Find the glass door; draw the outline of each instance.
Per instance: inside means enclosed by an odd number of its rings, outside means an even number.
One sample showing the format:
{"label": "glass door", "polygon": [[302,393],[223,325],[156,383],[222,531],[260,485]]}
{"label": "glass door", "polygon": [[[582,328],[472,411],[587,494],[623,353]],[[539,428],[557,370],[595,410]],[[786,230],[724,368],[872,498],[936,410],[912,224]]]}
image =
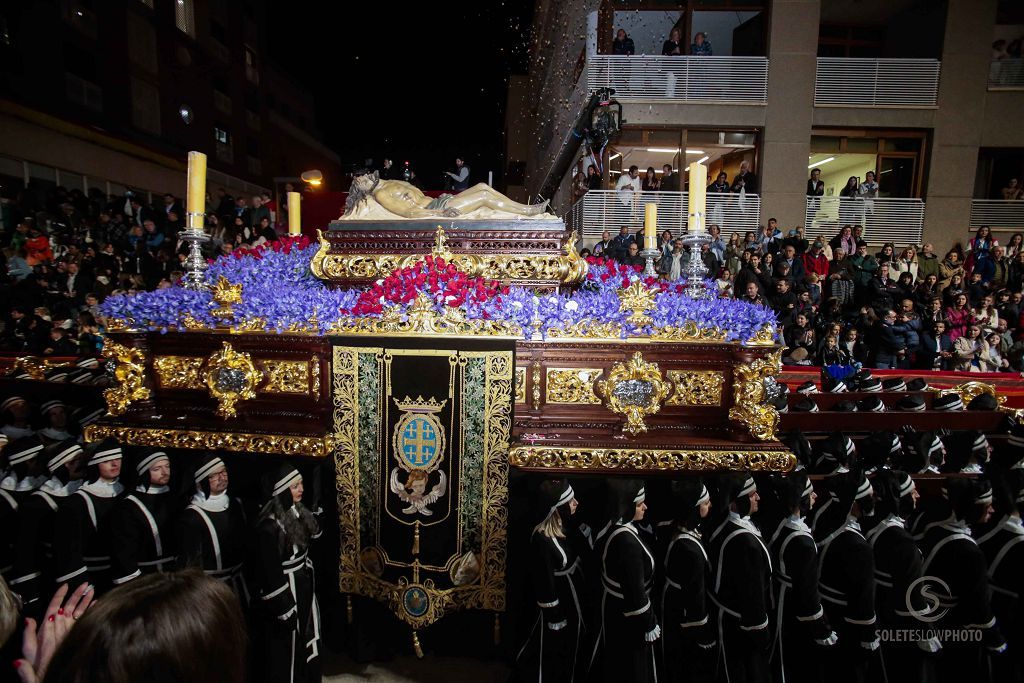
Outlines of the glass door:
{"label": "glass door", "polygon": [[878,169],[879,197],[909,198],[914,197],[916,162],[916,155],[891,155],[879,154]]}

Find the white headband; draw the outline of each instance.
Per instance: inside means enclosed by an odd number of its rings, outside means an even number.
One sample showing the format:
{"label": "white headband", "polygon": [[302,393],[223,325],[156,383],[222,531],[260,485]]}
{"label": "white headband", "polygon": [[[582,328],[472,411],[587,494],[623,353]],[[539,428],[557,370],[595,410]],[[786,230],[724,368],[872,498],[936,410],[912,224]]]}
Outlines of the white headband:
{"label": "white headband", "polygon": [[158,461],[163,460],[169,460],[169,456],[164,452],[160,451],[156,451],[141,460],[136,467],[137,474],[141,475],[148,471],[148,469]]}
{"label": "white headband", "polygon": [[120,446],[115,446],[117,447],[102,451],[97,451],[90,459],[87,464],[90,465],[95,465],[113,460],[121,459],[123,454]]}
{"label": "white headband", "polygon": [[899,492],[899,496],[902,497],[909,495],[916,490],[916,485],[914,481],[910,476],[900,486]]}
{"label": "white headband", "polygon": [[855,495],[855,500],[857,500],[869,496],[874,492],[869,481],[865,479],[859,486]]}
{"label": "white headband", "polygon": [[992,490],[988,489],[978,497],[975,499],[974,503],[978,505],[990,505],[993,501],[993,497]]}
{"label": "white headband", "polygon": [[639,504],[645,500],[645,488],[641,487],[636,495],[633,500],[634,504]]}
{"label": "white headband", "polygon": [[756,485],[754,481],[750,476],[745,481],[741,490],[737,493],[736,498],[741,498],[750,495],[756,491]]}
{"label": "white headband", "polygon": [[10,408],[15,404],[20,402],[23,403],[28,403],[25,399],[19,396],[12,396],[0,403],[0,410],[6,410]]}
{"label": "white headband", "polygon": [[12,453],[8,455],[8,461],[10,465],[18,464],[33,459],[44,448],[42,444],[37,444],[19,452]]}
{"label": "white headband", "polygon": [[56,469],[77,457],[84,451],[79,444],[74,444],[69,447],[52,458],[47,463],[48,469],[53,473]]}
{"label": "white headband", "polygon": [[277,481],[273,489],[272,495],[276,496],[289,489],[292,484],[302,479],[301,475],[297,470],[292,469],[281,479]]}
{"label": "white headband", "polygon": [[215,457],[209,462],[197,469],[194,479],[196,484],[200,484],[205,479],[221,469],[227,469],[223,462],[219,457]]}
{"label": "white headband", "polygon": [[699,497],[695,504],[695,507],[702,505],[710,501],[709,493],[706,487],[702,484],[701,492]]}

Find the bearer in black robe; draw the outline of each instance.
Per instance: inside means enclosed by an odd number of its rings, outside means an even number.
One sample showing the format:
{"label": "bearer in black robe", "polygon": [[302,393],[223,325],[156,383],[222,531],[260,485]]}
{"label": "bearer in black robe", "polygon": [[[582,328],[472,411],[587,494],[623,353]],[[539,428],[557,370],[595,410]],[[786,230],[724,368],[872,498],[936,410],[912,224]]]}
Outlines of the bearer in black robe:
{"label": "bearer in black robe", "polygon": [[47,459],[47,468],[51,476],[40,488],[32,493],[20,508],[18,535],[15,564],[10,585],[11,589],[20,595],[27,613],[37,615],[45,608],[44,598],[52,593],[55,588],[53,545],[54,528],[58,509],[82,484],[84,449],[72,438],[46,448],[44,455]]}
{"label": "bearer in black robe", "polygon": [[321,680],[319,660],[320,636],[319,610],[316,598],[313,563],[309,556],[310,544],[322,534],[313,515],[302,503],[303,478],[292,465],[284,464],[264,477],[263,486],[267,501],[256,524],[255,555],[251,568],[259,601],[255,616],[261,622],[263,639],[258,654],[262,664],[258,678],[268,682],[317,683]]}
{"label": "bearer in black robe", "polygon": [[943,632],[961,633],[965,630],[980,631],[980,639],[944,638],[936,669],[939,681],[988,681],[990,668],[989,655],[1004,653],[1007,647],[992,610],[987,561],[984,554],[971,534],[970,525],[985,525],[992,512],[992,490],[986,479],[948,479],[945,484],[945,503],[949,516],[946,521],[930,528],[925,535],[921,548],[924,558],[923,574],[940,580],[930,584],[939,601],[937,609],[942,611],[941,616],[930,625]]}
{"label": "bearer in black robe", "polygon": [[663,560],[663,585],[661,603],[661,622],[664,626],[659,649],[663,674],[658,680],[701,683],[712,680],[717,636],[708,614],[706,588],[710,567],[699,527],[710,511],[710,495],[699,478],[689,477],[672,482],[671,489],[672,494],[673,532],[668,541]]}
{"label": "bearer in black robe", "polygon": [[[771,661],[777,680],[792,683],[821,681],[823,677],[822,664],[834,651],[837,638],[824,615],[818,588],[818,564],[817,549],[810,529],[804,521],[804,515],[814,504],[816,496],[806,471],[800,470],[787,475],[776,475],[764,480],[762,503],[768,502],[770,492],[771,505],[763,505],[762,512],[766,533],[770,533],[769,548],[773,569],[774,636],[771,651]],[[769,515],[769,509],[776,511],[774,515]]]}
{"label": "bearer in black robe", "polygon": [[171,464],[169,456],[164,451],[152,451],[143,454],[136,464],[137,487],[121,501],[111,514],[110,525],[113,544],[113,584],[120,585],[148,573],[170,571],[176,558],[173,548],[173,534],[170,526],[172,517],[175,512],[169,486],[171,474]]}
{"label": "bearer in black robe", "polygon": [[12,574],[15,556],[15,544],[21,508],[35,490],[46,480],[46,476],[39,476],[38,457],[44,448],[37,436],[28,436],[16,440],[7,447],[5,453],[9,468],[0,483],[0,574],[9,581],[14,578]]}
{"label": "bearer in black robe", "polygon": [[249,592],[243,572],[247,526],[244,512],[240,501],[231,499],[228,494],[229,477],[225,463],[218,457],[211,454],[202,459],[194,475],[196,491],[190,503],[179,517],[178,538],[178,562],[179,566],[200,568],[208,575],[227,583],[236,592],[244,608],[249,602]]}
{"label": "bearer in black robe", "polygon": [[[919,496],[913,479],[905,472],[885,469],[878,472],[871,482],[875,497],[875,514],[863,519],[865,538],[872,548],[875,567],[876,606],[879,629],[921,629],[923,623],[916,620],[907,608],[908,599],[916,612],[924,614],[928,607],[920,592],[909,590],[922,576],[923,558],[913,538],[906,529],[906,517],[913,513]],[[933,637],[912,642],[895,639],[886,643],[884,657],[887,677],[893,680],[924,680],[923,653],[935,653],[941,648],[938,640]]]}
{"label": "bearer in black robe", "polygon": [[656,681],[654,645],[661,635],[651,598],[655,568],[655,560],[650,550],[641,539],[635,524],[642,520],[646,511],[644,486],[641,481],[632,479],[614,479],[609,482],[609,508],[612,522],[596,551],[600,560],[602,588],[602,619],[596,645],[596,657],[592,658],[591,677],[608,683],[626,681],[641,683]]}
{"label": "bearer in black robe", "polygon": [[770,676],[767,658],[769,643],[769,622],[771,561],[760,531],[750,520],[750,515],[757,512],[760,499],[753,479],[745,475],[731,475],[723,478],[718,495],[720,520],[709,537],[708,548],[714,579],[710,588],[710,596],[717,609],[717,626],[719,638],[719,666],[724,667],[726,680],[730,683],[750,683],[768,681]]}
{"label": "bearer in black robe", "polygon": [[121,446],[111,438],[100,442],[87,462],[86,482],[58,508],[54,538],[54,555],[57,574],[56,583],[74,585],[89,581],[100,594],[111,586],[111,543],[107,517],[123,492],[123,487],[119,480],[122,461]]}
{"label": "bearer in black robe", "polygon": [[1007,641],[1007,652],[993,661],[993,680],[1009,683],[1024,683],[1024,596],[1024,528],[1021,521],[1021,509],[1024,505],[1024,471],[1018,462],[999,477],[993,489],[994,496],[993,505],[995,513],[989,522],[972,527],[973,535],[987,560],[994,615]]}
{"label": "bearer in black robe", "polygon": [[574,491],[566,480],[544,481],[539,487],[537,524],[532,531],[530,542],[529,571],[533,593],[538,609],[537,617],[527,641],[517,655],[516,670],[519,681],[573,681],[583,678],[583,671],[576,672],[584,634],[584,613],[581,601],[585,589],[580,558],[581,549],[587,545],[572,517],[578,507]]}
{"label": "bearer in black robe", "polygon": [[831,669],[829,680],[862,682],[866,679],[869,664],[876,662],[880,641],[876,633],[874,578],[874,561],[871,548],[861,532],[860,518],[871,511],[873,504],[873,490],[861,471],[853,471],[829,478],[833,503],[818,521],[815,532],[819,553],[819,589],[826,616],[838,634],[837,653],[829,662]]}

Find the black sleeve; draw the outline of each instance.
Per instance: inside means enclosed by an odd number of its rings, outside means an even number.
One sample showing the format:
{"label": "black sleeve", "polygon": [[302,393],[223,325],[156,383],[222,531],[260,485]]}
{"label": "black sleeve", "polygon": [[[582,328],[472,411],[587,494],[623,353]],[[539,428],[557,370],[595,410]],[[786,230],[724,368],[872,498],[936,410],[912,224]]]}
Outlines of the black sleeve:
{"label": "black sleeve", "polygon": [[616,563],[620,570],[615,574],[621,578],[623,597],[623,615],[633,631],[640,637],[655,628],[656,622],[653,607],[647,594],[644,579],[644,565],[646,554],[639,539],[631,534],[621,532],[612,542],[612,547],[608,548],[609,556],[617,555]]}
{"label": "black sleeve", "polygon": [[673,543],[666,559],[666,578],[680,587],[669,591],[665,607],[664,620],[666,625],[673,623],[691,632],[698,643],[713,643],[715,639],[715,632],[710,623],[707,606],[705,579],[707,571],[707,563],[700,551],[691,547],[692,543],[687,541]]}
{"label": "black sleeve", "polygon": [[742,595],[737,603],[741,608],[740,627],[742,631],[767,633],[768,617],[764,579],[769,573],[766,555],[758,540],[751,534],[745,533],[737,536],[733,542],[735,545],[727,556],[743,568],[747,580],[737,582]]}
{"label": "black sleeve", "polygon": [[177,564],[179,568],[193,567],[203,569],[203,543],[209,532],[205,525],[194,510],[186,509],[182,513],[178,521],[177,534],[178,550]]}
{"label": "black sleeve", "polygon": [[547,541],[541,537],[539,533],[534,533],[531,539],[529,572],[532,586],[537,605],[542,611],[545,624],[550,628],[560,627],[565,620],[565,613],[559,599],[554,582],[554,568],[551,562],[551,554],[545,550]]}
{"label": "black sleeve", "polygon": [[57,569],[56,584],[68,583],[70,587],[88,578],[87,569],[84,561],[83,546],[84,542],[93,532],[85,503],[79,495],[72,495],[58,508],[54,532],[53,548],[55,565]]}
{"label": "black sleeve", "polygon": [[862,644],[870,643],[876,640],[876,627],[874,577],[874,561],[872,548],[865,542],[851,544],[851,549],[842,567],[849,589],[847,596],[848,604],[844,619],[852,628],[858,642]]}
{"label": "black sleeve", "polygon": [[137,563],[144,543],[138,520],[139,513],[134,503],[122,499],[114,508],[108,516],[108,520],[112,550],[111,555],[113,584],[118,586],[142,575]]}
{"label": "black sleeve", "polygon": [[786,566],[793,581],[793,595],[794,617],[805,628],[809,637],[815,640],[825,640],[831,632],[822,607],[818,587],[818,560],[816,551],[812,540],[794,539],[787,548]]}
{"label": "black sleeve", "polygon": [[258,526],[256,532],[256,552],[254,572],[257,576],[259,588],[260,604],[269,616],[283,622],[297,614],[297,607],[287,579],[282,569],[282,561],[279,545],[279,535],[273,520],[263,520]]}
{"label": "black sleeve", "polygon": [[[957,557],[956,574],[960,585],[953,588],[959,596],[959,605],[963,606],[962,616],[964,620],[964,629],[980,629],[982,633],[982,642],[985,646],[993,649],[1005,646],[1005,640],[999,629],[991,608],[991,591],[987,571],[987,563],[981,550],[971,543],[968,552],[959,553]],[[966,542],[960,545],[967,546]]]}
{"label": "black sleeve", "polygon": [[35,603],[40,597],[42,583],[41,579],[42,559],[38,556],[39,542],[39,534],[45,517],[49,516],[50,510],[45,503],[37,504],[33,496],[20,507],[18,530],[15,551],[15,559],[10,581],[9,582],[11,590],[21,596],[22,602],[26,606]]}

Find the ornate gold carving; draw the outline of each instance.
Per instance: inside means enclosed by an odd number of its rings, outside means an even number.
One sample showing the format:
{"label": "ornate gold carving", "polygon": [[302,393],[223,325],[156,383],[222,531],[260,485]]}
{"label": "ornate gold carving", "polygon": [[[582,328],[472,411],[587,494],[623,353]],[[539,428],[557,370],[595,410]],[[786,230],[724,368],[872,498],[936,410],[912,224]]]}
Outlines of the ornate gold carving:
{"label": "ornate gold carving", "polygon": [[546,389],[545,402],[559,404],[599,404],[602,400],[594,394],[594,383],[604,371],[600,369],[582,368],[546,368]]}
{"label": "ornate gold carving", "polygon": [[234,405],[239,401],[255,398],[255,387],[262,379],[263,373],[255,367],[249,354],[236,352],[229,342],[223,342],[221,350],[210,356],[206,363],[205,381],[210,394],[219,403],[217,412],[223,419],[235,418],[237,412]]}
{"label": "ornate gold carving", "polygon": [[36,380],[44,380],[47,367],[44,359],[34,356],[19,357],[16,361],[14,367],[24,371],[28,374],[31,379]]}
{"label": "ornate gold carving", "polygon": [[233,325],[231,329],[231,333],[241,333],[260,332],[265,331],[267,322],[265,318],[261,317],[255,317],[246,319]]}
{"label": "ornate gold carving", "polygon": [[532,365],[531,382],[532,380],[532,400],[533,410],[539,410],[541,399],[541,361],[534,361]]}
{"label": "ornate gold carving", "polygon": [[116,385],[105,390],[104,395],[110,415],[121,416],[132,402],[150,399],[150,390],[144,386],[145,364],[145,355],[138,349],[121,345],[107,338],[102,353],[114,367],[113,373]]}
{"label": "ornate gold carving", "polygon": [[781,370],[781,348],[749,364],[736,366],[734,370],[734,404],[729,413],[729,418],[744,425],[755,438],[761,440],[769,440],[774,439],[780,416],[774,406],[766,403],[766,392],[764,386],[764,379],[777,376]]}
{"label": "ornate gold carving", "polygon": [[205,325],[194,317],[189,313],[186,313],[181,320],[182,327],[183,327],[187,330],[203,330],[207,329]]}
{"label": "ornate gold carving", "polygon": [[551,328],[546,333],[547,337],[553,339],[580,339],[613,340],[622,339],[622,328],[617,323],[599,323],[589,320],[585,320],[568,326],[563,329]]}
{"label": "ornate gold carving", "polygon": [[258,365],[266,374],[266,381],[259,390],[267,393],[310,394],[310,367],[308,361],[278,360],[261,360]]}
{"label": "ornate gold carving", "polygon": [[160,386],[171,389],[186,389],[201,390],[205,388],[205,382],[202,372],[206,359],[202,357],[172,356],[156,356],[153,365]]}
{"label": "ornate gold carving", "polygon": [[241,283],[233,284],[222,275],[220,275],[213,289],[213,301],[219,306],[212,311],[212,315],[216,318],[221,320],[233,317],[233,306],[242,303],[242,290],[243,286]]}
{"label": "ornate gold carving", "polygon": [[629,287],[618,290],[617,294],[620,300],[620,312],[632,311],[627,319],[633,326],[642,327],[651,324],[652,320],[646,312],[655,308],[655,299],[658,291],[647,288],[638,278],[632,282]]}
{"label": "ornate gold carving", "polygon": [[123,332],[135,329],[135,321],[131,319],[124,319],[111,317],[106,320],[105,328],[107,333],[114,332]]}
{"label": "ornate gold carving", "polygon": [[[432,251],[441,256],[468,275],[503,281],[516,280],[551,280],[566,284],[574,284],[582,281],[587,271],[586,261],[579,256],[575,248],[576,232],[571,233],[564,246],[562,254],[535,255],[505,254],[470,254],[449,252],[443,230],[439,228],[440,232]],[[421,259],[423,255],[413,254],[403,256],[392,254],[343,254],[331,253],[330,243],[319,230],[320,247],[311,262],[311,269],[316,278],[328,280],[351,279],[377,279],[386,277],[395,270],[409,266]]]}
{"label": "ornate gold carving", "polygon": [[651,341],[670,342],[724,342],[727,337],[727,332],[716,327],[700,329],[694,321],[687,321],[682,325],[677,327],[673,326],[667,326],[656,329],[650,337]]}
{"label": "ornate gold carving", "polygon": [[518,367],[515,368],[514,397],[514,402],[517,404],[526,404],[526,368]]}
{"label": "ornate gold carving", "polygon": [[135,446],[203,450],[221,450],[237,452],[317,457],[327,457],[334,448],[333,435],[311,436],[203,431],[132,427],[98,424],[93,424],[86,428],[85,436],[88,441],[97,441],[106,438],[113,438],[124,444]]}
{"label": "ornate gold carving", "polygon": [[775,341],[776,329],[774,325],[764,325],[750,338],[742,343],[745,346],[755,347],[770,346],[775,345]]}
{"label": "ornate gold carving", "polygon": [[700,406],[721,406],[724,380],[723,373],[716,371],[691,371],[669,370],[667,376],[674,386],[674,391],[667,401],[665,405]]}
{"label": "ornate gold carving", "polygon": [[314,402],[319,402],[321,394],[321,379],[320,360],[318,355],[312,355],[310,362],[310,372],[312,379],[312,392]]}
{"label": "ornate gold carving", "polygon": [[431,250],[431,253],[434,258],[442,258],[446,260],[451,260],[451,253],[447,246],[447,240],[445,232],[442,227],[438,226],[435,236],[435,243]]}
{"label": "ornate gold carving", "polygon": [[796,457],[789,450],[713,450],[696,448],[692,449],[596,448],[531,445],[513,446],[509,455],[510,464],[516,467],[542,469],[599,470],[607,469],[620,470],[662,471],[671,470],[695,472],[726,471],[783,472],[791,470],[796,464]]}
{"label": "ornate gold carving", "polygon": [[447,308],[442,315],[434,310],[432,302],[426,294],[421,293],[413,303],[404,319],[395,307],[387,308],[381,318],[342,318],[328,327],[327,332],[333,334],[368,336],[393,335],[422,335],[426,336],[445,335],[521,337],[523,332],[520,326],[514,323],[503,321],[479,319],[467,320],[463,310],[459,308]]}
{"label": "ornate gold carving", "polygon": [[954,393],[958,395],[965,406],[972,400],[978,396],[984,394],[990,394],[996,399],[997,405],[1001,407],[1008,399],[1004,396],[999,396],[992,385],[977,381],[971,381],[943,390],[938,391],[940,395],[944,395]]}
{"label": "ornate gold carving", "polygon": [[657,364],[645,362],[641,353],[637,351],[627,363],[616,363],[612,368],[607,380],[602,380],[596,384],[599,393],[605,397],[609,409],[616,413],[625,414],[627,421],[624,431],[633,436],[647,431],[645,417],[659,412],[662,403],[669,393],[671,385],[664,380]]}

